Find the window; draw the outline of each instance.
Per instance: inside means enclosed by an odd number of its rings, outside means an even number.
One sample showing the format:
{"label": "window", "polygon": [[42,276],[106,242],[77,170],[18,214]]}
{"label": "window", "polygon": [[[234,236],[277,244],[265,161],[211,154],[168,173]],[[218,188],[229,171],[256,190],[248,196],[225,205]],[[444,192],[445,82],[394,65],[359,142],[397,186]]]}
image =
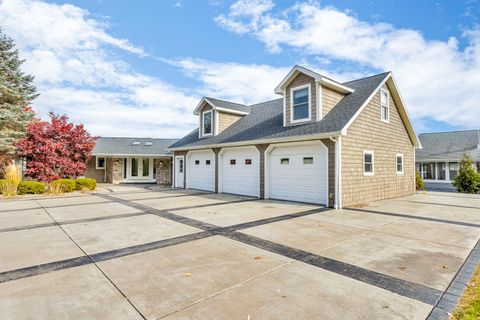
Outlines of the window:
{"label": "window", "polygon": [[374,155],[373,151],[364,151],[363,157],[364,173],[365,176],[369,176],[374,175]]}
{"label": "window", "polygon": [[280,163],[280,164],[284,165],[288,165],[289,163],[289,158],[281,158]]}
{"label": "window", "polygon": [[435,162],[429,162],[427,163],[423,163],[422,165],[422,169],[423,175],[422,179],[431,180],[435,180],[436,178]]}
{"label": "window", "polygon": [[245,165],[251,165],[252,163],[252,159],[245,159]]}
{"label": "window", "polygon": [[96,157],[96,169],[105,169],[105,157]]}
{"label": "window", "polygon": [[183,159],[179,159],[179,173],[183,173],[184,169],[184,164]]}
{"label": "window", "polygon": [[389,93],[387,90],[383,89],[381,91],[381,120],[388,123],[389,121]]}
{"label": "window", "polygon": [[310,89],[310,85],[300,87],[299,89],[291,89],[291,103],[292,107],[291,114],[291,122],[294,122],[306,120],[310,120],[310,108],[309,101]]}
{"label": "window", "polygon": [[303,164],[313,164],[313,157],[304,157],[303,160]]}
{"label": "window", "polygon": [[203,113],[203,135],[208,135],[212,134],[212,111],[207,111]]}
{"label": "window", "polygon": [[124,158],[123,161],[123,178],[126,179],[127,177],[127,160],[128,162],[127,158]]}
{"label": "window", "polygon": [[446,163],[442,162],[441,163],[437,163],[437,168],[438,172],[437,179],[440,180],[446,180]]}
{"label": "window", "polygon": [[138,176],[138,158],[132,158],[131,161],[131,176],[135,177]]}
{"label": "window", "polygon": [[199,160],[195,160],[195,165],[199,165],[200,163],[200,161]]}
{"label": "window", "polygon": [[149,175],[149,169],[150,159],[148,158],[143,158],[142,175],[144,177],[150,176]]}
{"label": "window", "polygon": [[206,160],[206,165],[210,165],[211,161],[212,160]]}
{"label": "window", "polygon": [[397,154],[396,157],[396,168],[397,174],[403,174],[403,154]]}
{"label": "window", "polygon": [[230,161],[230,165],[235,165],[236,164],[236,160],[235,159],[231,159]]}
{"label": "window", "polygon": [[450,180],[453,180],[458,176],[459,172],[459,163],[457,162],[449,162],[449,174]]}

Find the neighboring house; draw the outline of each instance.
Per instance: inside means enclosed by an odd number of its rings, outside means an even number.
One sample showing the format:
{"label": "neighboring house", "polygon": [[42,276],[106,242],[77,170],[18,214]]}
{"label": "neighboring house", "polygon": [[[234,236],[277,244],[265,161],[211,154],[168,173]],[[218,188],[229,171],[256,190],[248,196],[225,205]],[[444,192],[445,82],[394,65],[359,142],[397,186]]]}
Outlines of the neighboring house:
{"label": "neighboring house", "polygon": [[448,189],[453,190],[455,189],[451,183],[455,179],[459,172],[459,163],[464,154],[468,154],[475,163],[476,170],[480,173],[480,130],[468,130],[461,131],[434,133],[428,133],[420,134],[419,137],[423,148],[416,151],[416,167],[424,181],[427,189]]}
{"label": "neighboring house", "polygon": [[167,185],[171,185],[172,181],[172,153],[166,149],[177,139],[128,138],[104,137],[99,137],[97,141],[92,153],[92,157],[88,164],[87,170],[84,176],[96,179],[98,182],[119,183],[154,183]]}
{"label": "neighboring house", "polygon": [[389,72],[344,83],[340,83],[300,66],[295,66],[275,89],[282,98],[249,106],[211,98],[203,98],[193,112],[198,116],[199,128],[173,144],[169,149],[174,152],[174,177],[173,186],[267,198],[322,204],[338,208],[368,203],[377,200],[414,194],[414,149],[420,145],[409,118],[393,76]]}

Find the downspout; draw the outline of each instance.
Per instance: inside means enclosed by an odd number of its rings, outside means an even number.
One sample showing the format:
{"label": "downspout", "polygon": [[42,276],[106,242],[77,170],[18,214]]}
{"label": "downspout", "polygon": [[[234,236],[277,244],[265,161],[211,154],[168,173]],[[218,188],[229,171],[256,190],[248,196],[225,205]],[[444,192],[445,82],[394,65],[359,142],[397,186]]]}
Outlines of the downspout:
{"label": "downspout", "polygon": [[331,136],[328,138],[335,143],[335,195],[334,208],[336,209],[340,209],[342,208],[341,201],[341,136],[339,136],[335,138]]}

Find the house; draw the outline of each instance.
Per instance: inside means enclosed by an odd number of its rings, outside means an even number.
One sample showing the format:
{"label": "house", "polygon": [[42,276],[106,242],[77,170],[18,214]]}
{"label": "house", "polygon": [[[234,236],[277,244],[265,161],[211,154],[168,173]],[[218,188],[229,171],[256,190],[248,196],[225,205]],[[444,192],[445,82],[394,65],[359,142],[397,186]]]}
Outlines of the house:
{"label": "house", "polygon": [[247,105],[206,97],[201,100],[194,111],[199,123],[198,128],[169,147],[174,152],[174,187],[199,189],[216,192],[320,204],[338,208],[368,203],[377,200],[414,194],[415,182],[414,149],[420,146],[392,73],[388,72],[352,81],[341,83],[301,66],[295,66],[273,91],[282,98],[253,105]]}
{"label": "house", "polygon": [[428,133],[418,135],[423,148],[416,151],[416,168],[424,181],[427,189],[440,189],[455,190],[452,184],[459,172],[459,163],[464,154],[468,154],[475,163],[476,170],[480,173],[480,130],[467,130],[463,131]]}
{"label": "house", "polygon": [[91,178],[95,178],[98,182],[119,183],[154,183],[166,185],[171,185],[172,181],[172,158],[173,154],[167,149],[176,139],[131,138],[104,137],[97,138],[96,144],[92,152],[92,157],[88,164],[85,176]]}

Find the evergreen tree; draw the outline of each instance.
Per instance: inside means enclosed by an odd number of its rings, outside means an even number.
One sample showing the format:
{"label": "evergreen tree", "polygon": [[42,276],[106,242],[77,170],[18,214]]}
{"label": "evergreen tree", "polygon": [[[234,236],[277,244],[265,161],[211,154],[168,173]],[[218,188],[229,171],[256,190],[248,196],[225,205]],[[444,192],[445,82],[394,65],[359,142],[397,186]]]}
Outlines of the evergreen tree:
{"label": "evergreen tree", "polygon": [[458,192],[471,193],[478,193],[480,190],[480,174],[476,172],[473,166],[473,162],[471,158],[465,153],[462,159],[460,165],[459,175],[454,180],[453,184],[456,188]]}
{"label": "evergreen tree", "polygon": [[29,105],[38,95],[33,84],[33,76],[26,74],[21,71],[21,66],[24,61],[19,59],[19,54],[12,39],[8,38],[0,28],[0,159],[13,156],[16,150],[13,143],[20,138],[25,136],[28,124],[32,119],[34,115]]}

